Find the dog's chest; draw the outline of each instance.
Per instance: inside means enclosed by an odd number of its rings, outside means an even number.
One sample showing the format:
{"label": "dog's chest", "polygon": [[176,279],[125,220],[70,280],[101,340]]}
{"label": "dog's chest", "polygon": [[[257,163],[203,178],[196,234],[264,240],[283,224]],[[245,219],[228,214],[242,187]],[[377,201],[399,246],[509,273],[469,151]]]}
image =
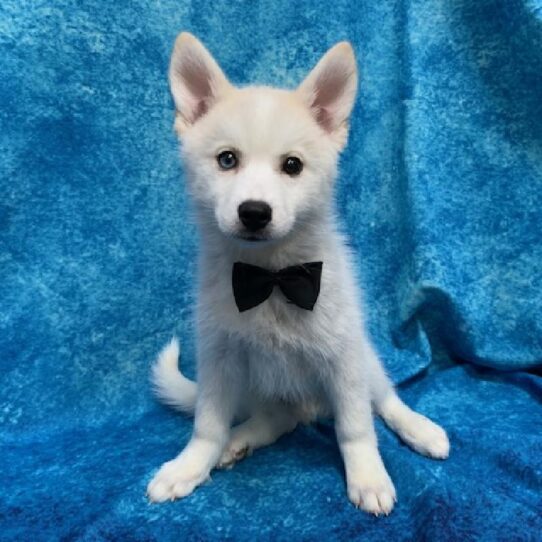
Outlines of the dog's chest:
{"label": "dog's chest", "polygon": [[230,285],[214,285],[202,293],[207,300],[214,300],[212,310],[204,312],[212,316],[212,325],[217,326],[233,340],[239,340],[247,354],[247,373],[249,387],[255,395],[271,399],[280,399],[295,403],[320,398],[323,378],[332,362],[330,332],[333,328],[327,320],[327,315],[318,307],[313,311],[304,310],[288,302],[280,290],[276,287],[269,298],[259,305],[247,311],[239,312],[234,300]]}
{"label": "dog's chest", "polygon": [[269,298],[260,305],[248,311],[241,313],[234,307],[230,310],[227,324],[230,330],[250,343],[268,351],[297,351],[310,349],[316,338],[320,336],[319,330],[322,325],[322,319],[317,311],[313,312],[302,309],[288,302],[279,290],[275,289]]}
{"label": "dog's chest", "polygon": [[316,352],[319,357],[332,357],[340,348],[343,336],[352,320],[351,311],[345,310],[345,303],[341,301],[340,291],[336,288],[324,269],[320,293],[313,311],[303,309],[289,302],[279,288],[275,287],[268,299],[251,309],[241,312],[236,305],[231,285],[231,272],[225,269],[220,272],[209,274],[204,282],[200,284],[199,295],[199,318],[206,326],[218,329],[252,346],[258,351],[265,351],[280,354],[284,353],[310,356]]}
{"label": "dog's chest", "polygon": [[322,367],[318,367],[317,358],[302,351],[289,347],[283,347],[279,349],[265,349],[249,343],[246,347],[247,358],[248,384],[253,394],[268,399],[279,399],[294,403],[299,403],[313,400],[317,401],[322,395]]}

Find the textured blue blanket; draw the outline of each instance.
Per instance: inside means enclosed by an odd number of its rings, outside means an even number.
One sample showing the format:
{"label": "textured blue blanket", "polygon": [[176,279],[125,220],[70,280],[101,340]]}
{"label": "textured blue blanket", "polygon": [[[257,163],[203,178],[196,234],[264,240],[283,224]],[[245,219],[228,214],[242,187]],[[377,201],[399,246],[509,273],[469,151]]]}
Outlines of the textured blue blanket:
{"label": "textured blue blanket", "polygon": [[[388,540],[541,540],[542,524],[542,0],[492,0],[288,1],[88,0],[3,0],[0,7],[0,437],[1,449],[0,538],[7,540]],[[453,450],[448,462],[436,462],[415,455],[379,424],[382,454],[397,487],[399,502],[391,517],[376,519],[355,510],[346,499],[341,461],[329,423],[300,429],[209,482],[184,501],[152,506],[145,498],[145,487],[154,469],[178,452],[190,434],[191,422],[155,403],[147,381],[149,365],[160,347],[175,333],[181,336],[186,373],[193,375],[192,289],[196,244],[187,209],[166,76],[170,49],[177,32],[184,29],[199,35],[234,81],[294,86],[330,44],[351,39],[359,58],[361,86],[338,187],[338,209],[357,256],[373,338],[404,399],[448,428]]]}

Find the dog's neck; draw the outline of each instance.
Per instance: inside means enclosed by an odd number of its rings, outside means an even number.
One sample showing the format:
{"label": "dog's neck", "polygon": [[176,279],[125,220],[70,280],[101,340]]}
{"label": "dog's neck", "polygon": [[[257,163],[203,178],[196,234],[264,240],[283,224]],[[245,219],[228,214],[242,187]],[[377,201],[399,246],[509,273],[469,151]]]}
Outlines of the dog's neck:
{"label": "dog's neck", "polygon": [[312,219],[306,220],[297,226],[294,231],[283,239],[269,242],[243,242],[236,239],[226,237],[209,221],[201,220],[199,229],[201,237],[200,248],[200,256],[204,265],[220,264],[229,266],[238,261],[260,266],[272,270],[277,270],[288,266],[315,261],[322,261],[329,250],[327,245],[331,236],[336,232],[336,228],[333,213],[329,210]]}

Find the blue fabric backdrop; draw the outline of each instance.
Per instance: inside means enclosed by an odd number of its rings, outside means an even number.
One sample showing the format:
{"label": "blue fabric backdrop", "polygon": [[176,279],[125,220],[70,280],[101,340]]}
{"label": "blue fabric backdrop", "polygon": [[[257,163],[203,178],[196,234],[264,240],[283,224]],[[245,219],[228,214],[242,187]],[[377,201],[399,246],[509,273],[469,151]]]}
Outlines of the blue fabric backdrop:
{"label": "blue fabric backdrop", "polygon": [[[0,434],[1,449],[0,538],[8,540],[362,540],[541,540],[542,534],[542,8],[541,0],[493,0],[287,1],[89,0],[3,0],[0,6]],[[382,453],[397,486],[399,502],[391,517],[376,519],[355,510],[346,500],[341,462],[330,423],[300,429],[227,472],[222,472],[184,501],[161,505],[148,505],[144,490],[155,468],[178,452],[190,433],[192,422],[156,404],[149,391],[148,370],[157,351],[175,332],[183,341],[183,366],[194,375],[192,311],[195,243],[172,124],[173,116],[166,75],[171,45],[179,30],[191,30],[206,43],[235,83],[255,82],[294,87],[329,46],[341,39],[351,39],[358,55],[362,83],[338,185],[338,209],[358,258],[371,333],[387,366],[409,403],[447,427],[453,450],[448,462],[435,462],[415,455],[379,424]]]}

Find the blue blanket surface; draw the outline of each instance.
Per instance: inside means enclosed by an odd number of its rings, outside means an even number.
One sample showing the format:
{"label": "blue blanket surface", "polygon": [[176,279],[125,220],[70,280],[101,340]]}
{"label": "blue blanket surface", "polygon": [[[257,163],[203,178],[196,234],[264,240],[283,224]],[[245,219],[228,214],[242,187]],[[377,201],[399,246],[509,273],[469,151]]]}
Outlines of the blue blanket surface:
{"label": "blue blanket surface", "polygon": [[[0,6],[0,364],[0,540],[406,540],[542,540],[542,0],[464,0],[316,1],[92,0],[3,0]],[[357,53],[362,82],[337,187],[338,214],[355,252],[372,337],[404,400],[448,429],[453,451],[445,463],[416,456],[379,423],[378,430],[383,457],[397,488],[399,503],[390,517],[375,519],[353,508],[346,498],[341,461],[330,422],[301,428],[228,471],[214,474],[212,480],[183,501],[151,506],[144,491],[154,469],[179,451],[190,435],[191,421],[160,406],[151,395],[147,373],[156,353],[174,333],[181,338],[186,374],[194,377],[193,292],[196,246],[172,124],[173,108],[167,85],[167,68],[172,42],[180,30],[190,30],[204,41],[234,83],[255,82],[293,88],[327,48],[339,40],[350,39]]]}

